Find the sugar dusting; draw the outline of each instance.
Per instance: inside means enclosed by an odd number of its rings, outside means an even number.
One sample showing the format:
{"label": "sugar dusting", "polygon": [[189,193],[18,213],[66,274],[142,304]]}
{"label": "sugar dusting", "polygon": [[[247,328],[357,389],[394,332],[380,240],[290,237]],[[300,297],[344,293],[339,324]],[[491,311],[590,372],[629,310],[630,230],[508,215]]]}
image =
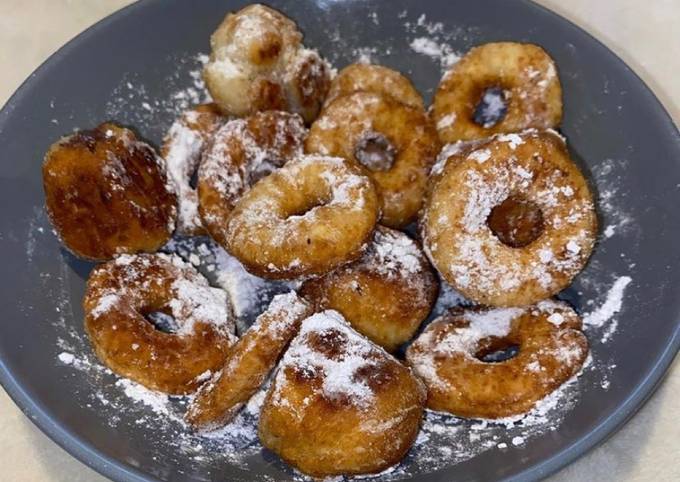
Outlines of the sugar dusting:
{"label": "sugar dusting", "polygon": [[[382,36],[369,45],[356,45],[345,32],[341,32],[335,22],[330,18],[328,36],[334,46],[333,50],[325,54],[336,65],[355,62],[384,64],[389,66],[391,58],[409,50],[423,57],[432,63],[440,73],[444,73],[459,60],[461,53],[452,46],[462,44],[471,46],[475,43],[479,32],[477,27],[448,24],[428,18],[424,13],[413,19],[407,10],[393,12],[401,27],[400,31],[392,36]],[[376,11],[369,11],[368,18],[374,25],[380,25],[380,19]],[[433,90],[429,88],[427,92]]]}
{"label": "sugar dusting", "polygon": [[440,62],[442,70],[448,69],[460,59],[460,54],[454,52],[450,45],[443,43],[438,43],[431,38],[425,37],[416,37],[410,44],[411,49],[415,52],[429,57]]}
{"label": "sugar dusting", "polygon": [[[274,381],[274,389],[271,400],[275,404],[285,405],[289,402],[280,393],[287,383],[287,370],[292,369],[302,373],[320,373],[322,378],[319,395],[329,400],[347,400],[360,409],[372,403],[374,399],[374,395],[367,381],[357,376],[361,371],[377,363],[376,355],[386,356],[382,350],[354,331],[340,314],[331,309],[311,316],[304,321],[298,335],[285,353]],[[311,341],[319,338],[332,341],[342,338],[342,356],[329,356]]]}
{"label": "sugar dusting", "polygon": [[147,136],[154,135],[159,138],[165,133],[170,125],[181,113],[194,106],[200,104],[210,102],[211,98],[205,87],[202,77],[202,67],[208,60],[208,56],[202,53],[192,55],[180,55],[168,57],[167,61],[175,66],[164,80],[165,84],[164,89],[168,90],[171,94],[161,97],[155,96],[155,88],[148,86],[140,79],[142,75],[131,72],[126,73],[111,94],[110,98],[105,107],[105,115],[107,119],[113,120],[124,125],[132,125],[142,129]]}

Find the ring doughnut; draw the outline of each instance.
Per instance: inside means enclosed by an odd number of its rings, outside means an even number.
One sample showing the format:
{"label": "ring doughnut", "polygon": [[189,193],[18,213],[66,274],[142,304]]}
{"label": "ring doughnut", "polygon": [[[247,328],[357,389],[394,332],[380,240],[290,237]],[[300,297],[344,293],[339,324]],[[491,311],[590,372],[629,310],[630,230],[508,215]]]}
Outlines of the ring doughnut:
{"label": "ring doughnut", "polygon": [[405,342],[409,340],[430,312],[437,296],[438,284],[434,273],[420,247],[404,233],[379,225],[371,242],[361,258],[320,278],[306,280],[300,290],[301,294],[314,302],[317,309],[331,309],[340,312],[353,328],[391,353]]}
{"label": "ring doughnut", "polygon": [[322,104],[330,84],[330,68],[316,51],[304,48],[301,33],[293,21],[277,11],[256,3],[228,15],[211,37],[211,57],[204,69],[204,79],[211,96],[225,113],[239,117],[263,110],[285,110],[300,114],[309,123],[315,118]]}
{"label": "ring doughnut", "polygon": [[494,306],[515,306],[528,305],[549,297],[564,289],[585,265],[594,247],[597,229],[597,220],[592,196],[585,178],[569,157],[564,140],[552,131],[529,131],[519,134],[499,135],[454,159],[450,159],[429,195],[421,226],[424,247],[435,267],[456,290],[477,303]]}
{"label": "ring doughnut", "polygon": [[67,248],[76,255],[90,260],[106,260],[117,254],[155,251],[167,241],[174,231],[177,212],[175,192],[167,178],[164,162],[149,145],[138,140],[132,131],[106,122],[93,130],[81,131],[65,137],[51,146],[46,154],[42,169],[47,212],[58,235]]}
{"label": "ring doughnut", "polygon": [[346,163],[343,159],[311,155],[293,160],[256,184],[242,197],[233,210],[225,232],[227,250],[242,262],[248,271],[259,276],[276,279],[290,279],[302,276],[324,274],[360,256],[365,245],[371,238],[379,213],[378,198],[372,183],[360,170]]}
{"label": "ring doughnut", "polygon": [[253,184],[290,160],[302,155],[303,143],[306,131],[299,115],[276,111],[256,113],[244,119],[231,120],[217,131],[209,148],[205,151],[199,168],[197,188],[199,201],[199,211],[204,225],[212,237],[225,247],[225,232],[228,218],[238,200]]}
{"label": "ring doughnut", "polygon": [[396,71],[380,65],[356,63],[343,68],[332,81],[324,105],[328,105],[337,98],[357,92],[370,92],[391,97],[400,102],[415,108],[424,109],[424,104],[421,96],[408,78]]}
{"label": "ring doughnut", "polygon": [[215,104],[202,104],[186,111],[172,124],[163,141],[160,153],[166,162],[168,174],[174,184],[178,199],[177,232],[184,235],[197,236],[205,233],[198,211],[198,197],[196,189],[192,185],[192,179],[197,170],[203,152],[211,141],[214,134],[223,123],[224,118],[220,114]]}
{"label": "ring doughnut", "polygon": [[555,127],[560,123],[562,115],[562,91],[555,64],[551,57],[538,45],[508,42],[485,44],[474,48],[454,65],[444,76],[434,96],[433,116],[442,143],[483,138],[494,134],[515,132],[530,128],[545,129]]}
{"label": "ring doughnut", "polygon": [[436,132],[423,110],[405,105],[390,98],[373,93],[357,92],[336,99],[324,109],[317,121],[312,125],[305,146],[306,151],[342,157],[359,166],[372,178],[381,197],[382,223],[390,227],[399,228],[405,226],[414,220],[421,206],[427,183],[427,178],[439,150],[439,145]]}
{"label": "ring doughnut", "polygon": [[[94,269],[88,280],[83,304],[85,313],[85,328],[97,355],[104,364],[123,377],[129,378],[149,388],[173,394],[184,394],[192,392],[198,387],[204,374],[222,367],[229,349],[236,340],[233,334],[234,326],[225,291],[210,287],[206,279],[191,266],[178,257],[159,254],[140,254],[136,255],[122,255]],[[176,329],[168,333],[155,328],[152,314],[162,313],[173,318]]]}
{"label": "ring doughnut", "polygon": [[424,409],[426,389],[410,370],[384,351],[353,331],[336,311],[324,311],[304,320],[299,334],[292,342],[285,354],[265,399],[261,412],[258,431],[261,443],[303,473],[316,477],[377,473],[399,462],[415,441]]}
{"label": "ring doughnut", "polygon": [[188,408],[185,418],[189,424],[196,428],[206,430],[216,429],[227,423],[260,387],[274,366],[281,353],[296,333],[302,320],[312,314],[310,307],[293,292],[282,295],[276,295],[265,312],[259,316],[255,322],[230,350],[223,368],[207,383],[201,387]]}
{"label": "ring doughnut", "polygon": [[[539,401],[557,389],[580,370],[588,354],[588,342],[581,330],[581,319],[566,303],[547,300],[526,308],[454,309],[432,322],[407,350],[406,360],[428,387],[428,407],[434,410],[445,411],[461,417],[497,419],[526,413]],[[519,348],[516,356],[499,362],[493,355],[512,347]]]}

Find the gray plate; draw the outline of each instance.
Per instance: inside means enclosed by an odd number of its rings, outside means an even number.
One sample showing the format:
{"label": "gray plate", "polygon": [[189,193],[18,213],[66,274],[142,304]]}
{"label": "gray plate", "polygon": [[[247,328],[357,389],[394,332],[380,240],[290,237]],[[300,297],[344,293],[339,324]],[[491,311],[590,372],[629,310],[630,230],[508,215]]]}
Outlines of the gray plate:
{"label": "gray plate", "polygon": [[[617,332],[607,344],[597,342],[602,333],[590,332],[594,359],[605,369],[588,369],[578,381],[577,397],[558,430],[527,440],[523,446],[507,450],[491,449],[469,460],[429,474],[412,472],[418,480],[534,480],[557,470],[611,435],[646,401],[662,377],[679,347],[680,225],[680,135],[667,114],[645,84],[609,50],[573,24],[527,1],[480,0],[474,1],[279,1],[272,3],[298,21],[306,35],[306,41],[341,66],[355,58],[357,47],[379,46],[375,60],[409,73],[418,87],[429,97],[441,74],[438,63],[409,49],[410,40],[428,33],[415,21],[421,13],[444,23],[447,39],[457,52],[479,43],[498,40],[530,41],[544,46],[557,61],[564,87],[565,115],[562,130],[600,195],[601,226],[617,225],[615,235],[602,240],[587,270],[564,296],[582,311],[589,311],[588,299],[600,303],[615,276],[631,275]],[[111,375],[85,376],[55,360],[63,349],[91,354],[83,338],[80,302],[86,277],[92,265],[74,259],[60,248],[44,215],[40,171],[41,157],[50,143],[73,128],[91,126],[108,117],[137,125],[145,137],[157,142],[172,119],[161,108],[152,113],[138,107],[142,100],[166,99],[178,87],[190,81],[186,73],[196,65],[177,60],[208,49],[208,37],[226,11],[246,2],[211,0],[196,2],[150,0],[128,7],[87,30],[56,53],[27,80],[0,113],[0,235],[3,319],[0,325],[0,380],[15,402],[46,433],[76,457],[115,480],[190,479],[248,480],[264,474],[287,479],[293,474],[269,452],[253,456],[246,471],[218,458],[200,462],[159,442],[173,435],[134,423],[140,412],[124,408],[113,425],[110,411],[99,409],[92,398],[97,389],[113,390]],[[124,104],[125,82],[146,86],[146,93]],[[377,26],[367,15],[377,12]]]}

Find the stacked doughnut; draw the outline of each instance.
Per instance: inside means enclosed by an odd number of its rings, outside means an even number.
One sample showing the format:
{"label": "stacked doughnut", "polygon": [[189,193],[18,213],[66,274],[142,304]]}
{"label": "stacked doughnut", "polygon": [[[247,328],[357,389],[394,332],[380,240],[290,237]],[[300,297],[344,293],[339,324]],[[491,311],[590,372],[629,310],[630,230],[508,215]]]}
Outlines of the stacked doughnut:
{"label": "stacked doughnut", "polygon": [[[418,91],[404,75],[381,65],[351,64],[331,79],[331,69],[316,52],[302,47],[302,35],[293,21],[266,6],[254,5],[228,15],[212,37],[212,56],[203,73],[214,103],[197,106],[183,113],[169,129],[159,154],[129,130],[110,123],[65,137],[50,148],[42,168],[47,210],[61,240],[74,255],[103,262],[89,276],[84,301],[85,329],[99,358],[115,372],[150,388],[174,394],[194,394],[184,419],[195,430],[211,430],[225,425],[273,373],[258,423],[261,443],[303,472],[317,477],[377,473],[399,462],[415,441],[425,407],[463,417],[492,419],[525,413],[578,372],[589,350],[578,315],[566,303],[552,299],[583,268],[593,248],[597,224],[591,192],[556,129],[562,113],[560,86],[553,60],[538,46],[509,43],[488,44],[474,49],[443,76],[429,114]],[[209,236],[253,275],[270,280],[293,280],[298,289],[275,297],[249,328],[235,336],[235,318],[227,294],[178,256],[158,252],[172,236]],[[473,305],[446,311],[414,338],[432,311],[442,280],[443,288],[459,290]],[[416,229],[419,240],[403,231]]]}

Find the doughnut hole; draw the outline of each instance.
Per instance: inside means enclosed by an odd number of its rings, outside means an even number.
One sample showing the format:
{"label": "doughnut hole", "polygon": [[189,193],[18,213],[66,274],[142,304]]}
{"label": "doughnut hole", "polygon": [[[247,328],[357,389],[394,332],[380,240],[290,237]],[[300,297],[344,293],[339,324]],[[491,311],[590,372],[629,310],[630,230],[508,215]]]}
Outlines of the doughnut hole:
{"label": "doughnut hole", "polygon": [[[331,197],[330,192],[319,189],[319,192],[312,192],[308,198],[297,200],[299,202],[292,203],[289,209],[285,211],[286,220],[296,216],[303,216],[314,209],[324,206],[330,202]],[[311,242],[308,238],[308,244]]]}
{"label": "doughnut hole", "polygon": [[514,194],[492,209],[487,219],[487,226],[502,243],[513,248],[524,248],[540,237],[544,230],[544,219],[542,211],[538,205],[518,194]]}
{"label": "doughnut hole", "polygon": [[354,152],[354,156],[357,161],[372,172],[379,171],[387,171],[391,169],[394,163],[397,153],[397,149],[389,139],[384,135],[377,132],[369,131],[362,136],[357,143]]}
{"label": "doughnut hole", "polygon": [[174,334],[178,332],[179,326],[175,318],[171,315],[161,310],[150,310],[152,311],[142,312],[145,319],[154,326],[155,329],[164,333],[170,334]]}
{"label": "doughnut hole", "polygon": [[288,159],[283,159],[266,157],[260,164],[256,164],[253,169],[248,170],[247,175],[247,181],[248,185],[252,186],[261,179],[272,173],[274,169],[283,166]]}
{"label": "doughnut hole", "polygon": [[501,122],[507,114],[508,108],[507,104],[509,92],[501,86],[496,85],[484,88],[482,91],[480,97],[472,114],[472,120],[477,124],[485,128],[490,128]]}
{"label": "doughnut hole", "polygon": [[494,337],[488,337],[480,341],[474,357],[480,361],[487,363],[497,363],[506,361],[511,359],[518,355],[520,350],[520,346],[519,343],[508,338]]}

